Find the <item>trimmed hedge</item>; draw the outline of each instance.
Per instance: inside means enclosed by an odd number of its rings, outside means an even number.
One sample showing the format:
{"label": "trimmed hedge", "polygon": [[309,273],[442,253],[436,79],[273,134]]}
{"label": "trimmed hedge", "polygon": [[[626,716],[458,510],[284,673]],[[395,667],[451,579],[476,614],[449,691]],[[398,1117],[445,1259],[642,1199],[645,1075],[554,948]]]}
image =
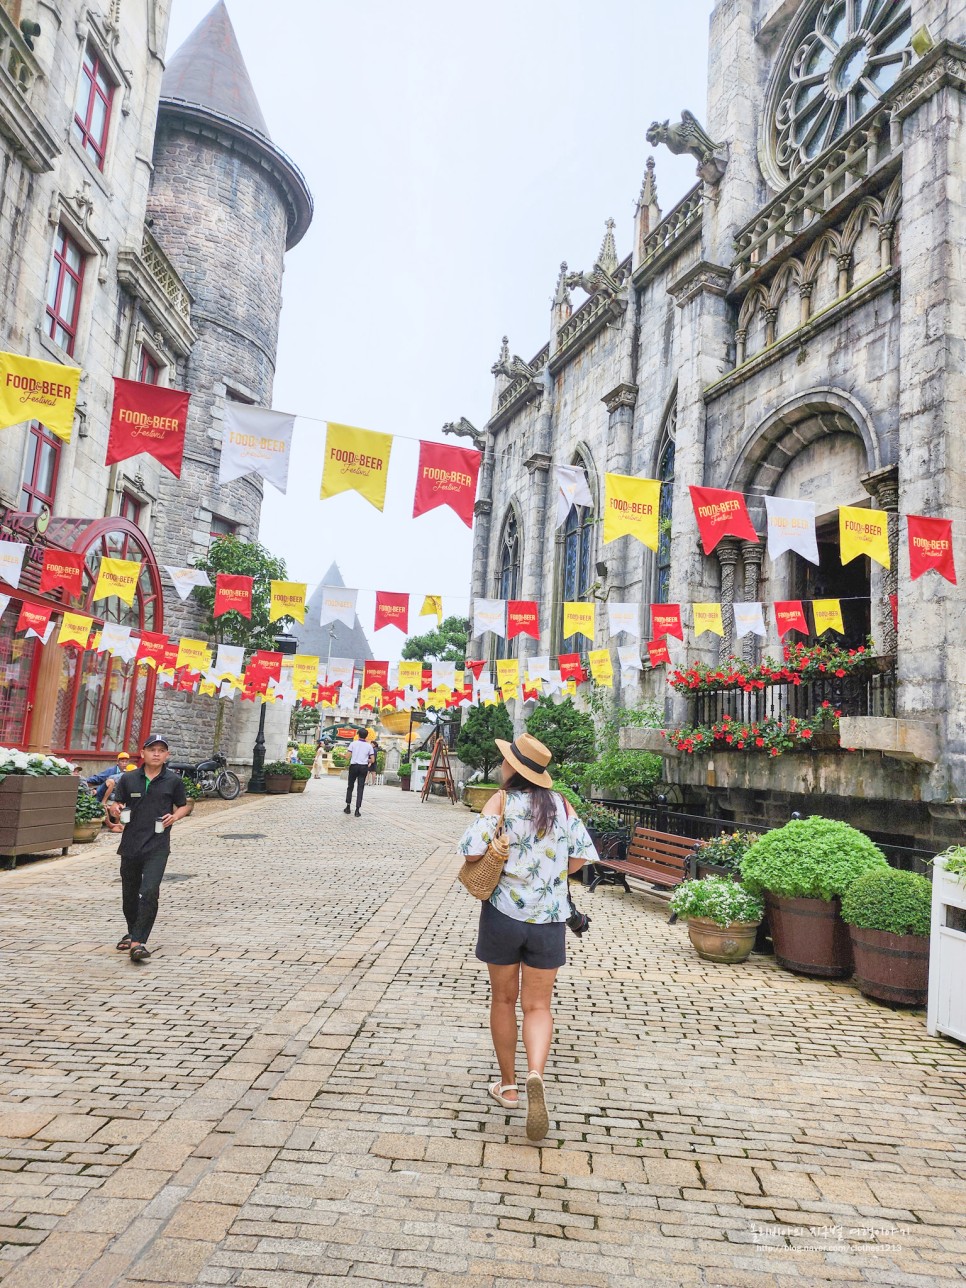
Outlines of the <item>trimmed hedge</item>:
{"label": "trimmed hedge", "polygon": [[930,934],[931,920],[932,889],[929,880],[921,874],[889,869],[869,871],[854,882],[842,898],[842,918],[848,924],[860,929],[889,932],[898,935],[913,935],[925,937]]}
{"label": "trimmed hedge", "polygon": [[751,846],[741,862],[742,881],[755,892],[767,891],[784,898],[817,898],[827,901],[843,896],[857,879],[868,871],[889,868],[880,849],[860,831],[843,822],[813,816],[806,819],[794,820],[765,834]]}

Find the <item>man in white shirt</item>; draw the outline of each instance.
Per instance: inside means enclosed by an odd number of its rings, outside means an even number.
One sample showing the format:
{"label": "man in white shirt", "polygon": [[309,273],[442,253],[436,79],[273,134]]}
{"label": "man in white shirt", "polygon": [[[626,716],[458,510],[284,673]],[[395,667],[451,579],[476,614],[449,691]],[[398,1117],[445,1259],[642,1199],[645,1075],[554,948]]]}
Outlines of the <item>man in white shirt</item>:
{"label": "man in white shirt", "polygon": [[354,785],[356,789],[356,801],[355,816],[360,817],[362,800],[366,779],[370,766],[375,760],[374,745],[367,741],[365,730],[359,729],[350,750],[350,763],[348,773],[348,784],[344,814],[351,814],[351,801]]}

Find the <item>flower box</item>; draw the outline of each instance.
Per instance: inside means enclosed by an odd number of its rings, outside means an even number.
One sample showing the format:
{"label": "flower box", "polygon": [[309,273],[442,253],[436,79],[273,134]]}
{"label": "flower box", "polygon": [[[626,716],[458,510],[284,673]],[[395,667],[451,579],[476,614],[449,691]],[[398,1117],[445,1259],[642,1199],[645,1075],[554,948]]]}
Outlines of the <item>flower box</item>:
{"label": "flower box", "polygon": [[41,853],[59,848],[65,855],[73,840],[75,815],[77,802],[78,780],[70,774],[34,776],[10,773],[0,784],[0,855],[14,860],[21,855]]}

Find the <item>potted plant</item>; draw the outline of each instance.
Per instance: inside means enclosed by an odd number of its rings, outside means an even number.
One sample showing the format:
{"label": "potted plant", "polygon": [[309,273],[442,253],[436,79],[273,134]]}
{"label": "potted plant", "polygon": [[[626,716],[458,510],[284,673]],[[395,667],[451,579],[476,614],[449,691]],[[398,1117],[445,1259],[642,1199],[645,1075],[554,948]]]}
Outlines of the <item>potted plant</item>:
{"label": "potted plant", "polygon": [[82,787],[77,792],[73,831],[73,840],[75,844],[94,842],[99,833],[104,820],[105,810],[102,802],[98,801],[94,793]]}
{"label": "potted plant", "polygon": [[285,794],[290,793],[294,767],[287,762],[270,762],[264,766],[265,784],[265,790],[267,794]]}
{"label": "potted plant", "polygon": [[327,772],[331,774],[341,774],[348,766],[350,762],[350,754],[348,750],[342,746],[337,745],[332,748],[328,758]]}
{"label": "potted plant", "polygon": [[840,914],[840,900],[856,879],[868,871],[888,867],[883,854],[868,837],[846,823],[815,816],[796,820],[762,835],[749,849],[741,862],[742,881],[749,889],[764,896],[776,957],[781,965],[795,973],[842,979],[852,974],[853,962],[850,937]]}
{"label": "potted plant", "polygon": [[411,789],[411,785],[412,765],[410,761],[405,760],[400,762],[398,770],[400,780],[401,790],[408,793]]}
{"label": "potted plant", "polygon": [[77,798],[78,780],[71,775],[72,766],[61,758],[38,753],[25,753],[16,749],[0,747],[0,855],[10,857],[14,862],[19,855],[61,849],[65,854],[72,843]]}
{"label": "potted plant", "polygon": [[202,790],[197,783],[190,779],[185,779],[184,784],[187,801],[188,814],[191,814],[197,801],[203,798],[203,794]]}
{"label": "potted plant", "polygon": [[513,726],[505,707],[501,704],[489,707],[481,706],[473,709],[463,724],[456,745],[456,754],[463,763],[482,774],[482,780],[467,784],[464,790],[464,801],[474,812],[479,812],[498,786],[490,777],[503,761],[495,743],[496,738],[513,742]]}
{"label": "potted plant", "polygon": [[310,766],[299,763],[290,765],[292,772],[290,784],[290,791],[298,793],[305,793],[307,782],[311,777],[312,771]]}
{"label": "potted plant", "polygon": [[746,960],[754,946],[758,926],[764,914],[764,906],[760,897],[729,877],[711,874],[708,878],[687,880],[675,889],[670,900],[670,908],[677,916],[687,920],[689,939],[701,958],[712,961],[733,964]]}
{"label": "potted plant", "polygon": [[855,962],[855,984],[865,996],[903,1005],[924,1006],[927,1000],[932,894],[932,886],[927,877],[890,868],[869,871],[855,881],[842,898],[842,919],[849,927]]}
{"label": "potted plant", "polygon": [[694,875],[699,878],[714,875],[731,877],[740,881],[741,862],[750,847],[758,839],[759,833],[737,831],[729,832],[722,830],[719,835],[697,842],[694,858]]}

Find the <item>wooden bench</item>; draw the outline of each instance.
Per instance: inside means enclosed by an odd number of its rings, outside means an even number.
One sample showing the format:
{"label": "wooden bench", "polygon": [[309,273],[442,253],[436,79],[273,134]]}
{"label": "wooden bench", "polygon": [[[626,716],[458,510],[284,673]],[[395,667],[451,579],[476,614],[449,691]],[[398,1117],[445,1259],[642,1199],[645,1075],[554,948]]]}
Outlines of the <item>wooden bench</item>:
{"label": "wooden bench", "polygon": [[606,873],[613,872],[625,891],[630,892],[626,877],[632,876],[661,889],[673,889],[688,877],[689,858],[697,842],[692,838],[683,837],[640,826],[635,828],[625,859],[602,858],[597,866],[600,870],[588,888],[592,891],[604,878]]}

